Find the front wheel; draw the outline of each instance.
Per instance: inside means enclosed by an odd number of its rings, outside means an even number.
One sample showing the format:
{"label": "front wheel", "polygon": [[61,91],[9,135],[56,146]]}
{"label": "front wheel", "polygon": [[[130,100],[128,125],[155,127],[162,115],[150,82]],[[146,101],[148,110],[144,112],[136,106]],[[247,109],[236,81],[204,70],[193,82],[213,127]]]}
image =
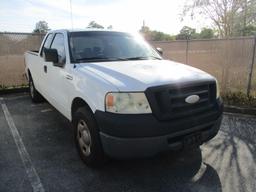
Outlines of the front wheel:
{"label": "front wheel", "polygon": [[34,85],[34,83],[32,79],[32,77],[30,77],[29,80],[29,88],[31,100],[35,103],[37,103],[43,101],[43,97],[41,95],[36,89]]}
{"label": "front wheel", "polygon": [[92,167],[98,167],[104,164],[105,160],[104,152],[103,151],[99,134],[99,130],[98,129],[97,124],[91,111],[85,107],[81,107],[75,112],[73,121],[74,131],[74,135],[77,149],[81,158],[87,166]]}

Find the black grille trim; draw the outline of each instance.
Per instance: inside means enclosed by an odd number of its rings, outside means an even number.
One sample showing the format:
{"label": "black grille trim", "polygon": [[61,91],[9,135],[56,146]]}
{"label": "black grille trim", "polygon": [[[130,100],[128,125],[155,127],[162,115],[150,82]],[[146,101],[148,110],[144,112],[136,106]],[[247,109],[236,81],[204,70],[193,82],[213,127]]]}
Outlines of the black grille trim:
{"label": "black grille trim", "polygon": [[[173,84],[148,88],[145,93],[150,104],[153,114],[160,120],[168,120],[186,118],[192,116],[196,117],[196,116],[215,111],[217,111],[215,104],[216,102],[216,81],[205,81],[203,82],[194,82],[179,84]],[[193,104],[185,103],[185,98],[191,95],[198,95],[200,98],[199,102]]]}

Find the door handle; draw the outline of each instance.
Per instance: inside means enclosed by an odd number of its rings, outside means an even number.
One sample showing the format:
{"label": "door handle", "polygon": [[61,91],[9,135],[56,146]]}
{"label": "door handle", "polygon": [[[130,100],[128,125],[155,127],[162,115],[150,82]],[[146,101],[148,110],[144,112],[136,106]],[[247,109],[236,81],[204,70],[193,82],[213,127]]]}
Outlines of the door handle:
{"label": "door handle", "polygon": [[73,80],[73,77],[71,75],[67,74],[66,73],[66,77],[65,75],[66,79],[71,80]]}
{"label": "door handle", "polygon": [[44,65],[44,72],[47,73],[47,67],[48,66]]}

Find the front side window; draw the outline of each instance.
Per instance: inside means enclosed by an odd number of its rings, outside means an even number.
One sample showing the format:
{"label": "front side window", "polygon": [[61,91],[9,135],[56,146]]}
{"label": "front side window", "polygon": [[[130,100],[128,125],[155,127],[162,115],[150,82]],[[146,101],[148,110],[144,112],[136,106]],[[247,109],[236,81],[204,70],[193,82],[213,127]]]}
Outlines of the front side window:
{"label": "front side window", "polygon": [[147,43],[141,38],[127,33],[117,32],[92,31],[90,32],[72,32],[69,34],[69,38],[71,53],[71,61],[74,62],[99,61],[104,61],[127,60],[136,60],[157,59],[161,59],[161,56]]}
{"label": "front side window", "polygon": [[59,63],[65,63],[66,61],[66,56],[64,44],[64,35],[59,33],[57,34],[56,34],[52,43],[51,48],[52,49],[56,49],[58,53],[58,57]]}
{"label": "front side window", "polygon": [[49,36],[47,36],[43,46],[42,49],[41,53],[40,54],[42,57],[44,49],[46,48],[50,48],[51,43],[53,38],[53,34],[51,33],[49,34],[47,35]]}

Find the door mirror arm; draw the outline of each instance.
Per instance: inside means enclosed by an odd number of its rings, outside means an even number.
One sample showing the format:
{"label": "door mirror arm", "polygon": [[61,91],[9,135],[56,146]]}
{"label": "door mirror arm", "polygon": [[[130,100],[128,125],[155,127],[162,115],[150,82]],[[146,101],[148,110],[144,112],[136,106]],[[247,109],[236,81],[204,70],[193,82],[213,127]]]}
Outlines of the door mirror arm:
{"label": "door mirror arm", "polygon": [[157,47],[156,50],[162,57],[163,54],[163,52],[162,48]]}

